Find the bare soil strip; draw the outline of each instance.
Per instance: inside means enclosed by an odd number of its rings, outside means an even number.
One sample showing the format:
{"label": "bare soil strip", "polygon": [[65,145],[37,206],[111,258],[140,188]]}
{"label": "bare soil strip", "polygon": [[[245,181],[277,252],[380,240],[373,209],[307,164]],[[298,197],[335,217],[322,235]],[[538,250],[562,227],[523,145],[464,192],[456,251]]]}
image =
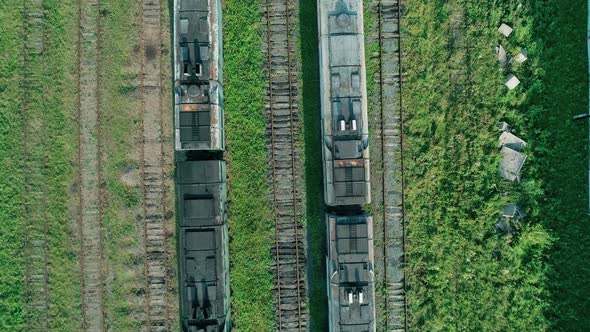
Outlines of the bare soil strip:
{"label": "bare soil strip", "polygon": [[142,4],[141,37],[141,79],[140,83],[141,97],[142,129],[142,161],[141,170],[142,180],[145,263],[145,271],[147,284],[145,305],[147,316],[147,324],[150,331],[166,331],[169,314],[166,298],[167,282],[167,250],[165,226],[165,205],[166,201],[165,192],[163,132],[162,134],[163,118],[161,103],[162,83],[161,60],[161,9],[159,0],[144,0]]}
{"label": "bare soil strip", "polygon": [[266,0],[264,4],[266,20],[267,38],[266,60],[268,79],[266,102],[266,110],[267,130],[270,140],[269,152],[272,165],[272,181],[275,227],[275,244],[273,251],[275,269],[277,301],[276,306],[278,331],[302,331],[307,330],[308,315],[306,305],[307,294],[305,276],[305,256],[304,229],[300,219],[303,210],[301,192],[303,168],[301,154],[301,144],[298,132],[299,126],[298,97],[298,68],[295,61],[296,35],[291,20],[297,16],[297,7],[287,0]]}
{"label": "bare soil strip", "polygon": [[24,24],[23,79],[23,92],[22,112],[23,120],[25,177],[25,229],[25,281],[26,299],[25,304],[27,329],[46,331],[49,327],[49,294],[48,249],[47,186],[45,173],[46,163],[44,136],[46,132],[43,105],[43,79],[45,71],[44,53],[45,49],[45,37],[43,0],[26,0],[23,14]]}
{"label": "bare soil strip", "polygon": [[79,151],[79,197],[80,201],[79,228],[81,245],[80,252],[80,260],[82,291],[82,307],[83,317],[82,328],[87,331],[100,331],[104,330],[103,307],[103,279],[101,231],[100,172],[100,146],[98,81],[99,53],[98,49],[100,34],[99,7],[99,0],[79,0],[80,11],[79,22],[79,92]]}

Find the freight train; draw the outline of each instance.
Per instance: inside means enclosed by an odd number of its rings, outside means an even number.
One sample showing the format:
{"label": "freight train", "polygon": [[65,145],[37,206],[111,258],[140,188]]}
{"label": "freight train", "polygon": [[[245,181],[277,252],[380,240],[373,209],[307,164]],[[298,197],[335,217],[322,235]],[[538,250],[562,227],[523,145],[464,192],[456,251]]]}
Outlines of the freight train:
{"label": "freight train", "polygon": [[329,322],[330,330],[334,332],[339,331],[375,331],[374,284],[375,280],[373,269],[374,262],[373,245],[373,226],[371,217],[363,214],[350,216],[334,215],[326,215],[328,244],[327,271],[328,285],[327,289],[330,318]]}
{"label": "freight train", "polygon": [[222,73],[221,0],[175,0],[173,9],[174,17],[173,29],[174,67],[174,99],[177,214],[178,226],[179,287],[181,324],[183,332],[226,332],[231,330],[230,307],[228,230],[226,204],[226,169],[223,153],[225,147],[224,136]]}
{"label": "freight train", "polygon": [[327,207],[327,282],[329,309],[329,326],[331,332],[375,331],[375,298],[372,217],[362,212],[362,205],[370,203],[370,170],[364,39],[363,16],[363,0],[318,0],[318,11],[320,63],[322,150],[324,178],[324,196]]}
{"label": "freight train", "polygon": [[220,0],[175,0],[174,9],[174,36],[175,122],[175,147],[177,151],[188,150],[203,150],[224,151],[224,137],[223,95],[222,84],[222,68],[223,64],[222,55],[221,4]]}
{"label": "freight train", "polygon": [[225,206],[226,202],[226,181],[225,162],[221,160],[198,160],[194,161],[177,161],[177,182],[179,233],[180,293],[183,331],[214,332],[229,331],[229,256],[227,219]]}
{"label": "freight train", "polygon": [[371,202],[370,190],[367,107],[362,0],[319,0],[318,16],[320,39],[320,73],[322,109],[322,146],[324,170],[324,189],[326,205],[333,206],[361,205]]}

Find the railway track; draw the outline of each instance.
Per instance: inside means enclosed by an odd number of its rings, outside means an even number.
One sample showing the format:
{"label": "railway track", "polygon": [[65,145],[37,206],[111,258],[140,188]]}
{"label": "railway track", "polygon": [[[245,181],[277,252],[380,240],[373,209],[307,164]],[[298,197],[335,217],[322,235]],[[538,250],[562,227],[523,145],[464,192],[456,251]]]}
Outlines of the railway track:
{"label": "railway track", "polygon": [[99,104],[99,59],[100,27],[100,0],[79,0],[78,75],[78,112],[79,138],[78,157],[79,177],[78,181],[79,207],[78,223],[80,242],[80,259],[82,298],[82,330],[91,331],[104,331],[103,284],[104,279],[103,265],[101,220],[102,216],[101,201],[101,167],[100,163],[101,155],[101,142]]}
{"label": "railway track", "polygon": [[164,169],[163,117],[161,104],[162,94],[162,64],[161,46],[162,42],[161,19],[161,9],[159,0],[142,0],[140,51],[141,55],[140,76],[140,85],[142,129],[141,152],[141,178],[144,236],[144,271],[146,279],[146,287],[145,310],[147,320],[146,324],[149,331],[165,331],[169,329],[167,325],[170,317],[167,302],[166,290],[168,285],[167,256],[167,246],[165,226],[166,202],[166,193]]}
{"label": "railway track", "polygon": [[43,91],[45,67],[44,50],[45,52],[44,5],[44,0],[25,0],[23,4],[24,36],[23,64],[23,93],[22,112],[23,122],[24,166],[25,218],[26,222],[24,235],[25,275],[25,295],[26,325],[28,331],[47,331],[50,325],[49,302],[48,241],[47,188],[45,171],[46,163],[44,138],[45,128]]}
{"label": "railway track", "polygon": [[294,37],[292,27],[293,12],[290,7],[294,5],[287,0],[265,0],[264,5],[266,18],[268,82],[266,101],[267,131],[270,135],[270,144],[269,149],[272,168],[272,182],[275,231],[275,244],[273,252],[276,281],[276,293],[277,331],[307,331],[308,316],[306,306],[305,255],[303,227],[299,221],[301,205],[300,191],[302,169],[298,130],[299,124],[298,111],[297,68],[295,62],[296,55],[292,41]]}
{"label": "railway track", "polygon": [[379,24],[378,38],[379,46],[379,58],[380,134],[381,156],[383,171],[381,177],[382,181],[382,196],[383,254],[383,283],[386,293],[383,312],[384,330],[394,332],[407,331],[406,314],[407,303],[405,293],[405,245],[403,179],[403,125],[401,92],[403,81],[401,62],[401,44],[400,21],[403,3],[398,0],[380,0],[377,7]]}

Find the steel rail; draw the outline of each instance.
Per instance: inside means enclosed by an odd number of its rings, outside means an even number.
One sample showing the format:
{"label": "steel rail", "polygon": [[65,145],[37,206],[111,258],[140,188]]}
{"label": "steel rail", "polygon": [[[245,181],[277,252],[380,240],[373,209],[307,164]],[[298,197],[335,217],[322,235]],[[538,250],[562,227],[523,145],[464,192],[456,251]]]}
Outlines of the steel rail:
{"label": "steel rail", "polygon": [[[77,86],[78,132],[78,147],[77,151],[78,165],[78,190],[79,198],[78,223],[80,242],[80,263],[82,330],[88,330],[88,319],[86,297],[86,290],[84,262],[85,258],[84,247],[84,211],[83,207],[84,201],[82,190],[83,190],[82,148],[83,144],[82,103],[82,87],[81,78],[83,57],[82,56],[83,14],[83,3],[87,0],[78,0],[78,22],[77,57],[78,62],[77,66],[78,72]],[[101,0],[95,0],[96,4],[96,24],[95,28],[96,36],[95,48],[96,66],[96,106],[95,110],[97,119],[96,128],[97,151],[96,152],[97,172],[96,176],[97,186],[97,209],[98,231],[98,257],[100,266],[98,271],[99,286],[98,284],[99,300],[99,310],[103,317],[100,317],[100,328],[104,331],[104,320],[103,281],[104,273],[102,264],[103,260],[101,222],[103,214],[102,205],[101,172],[102,168],[101,157],[102,156],[101,145],[100,100],[100,72],[101,68],[100,63],[101,19],[100,10]]]}
{"label": "steel rail", "polygon": [[[293,227],[295,247],[296,282],[298,323],[298,330],[303,332],[301,288],[300,262],[298,230],[298,211],[296,183],[296,161],[295,152],[296,148],[295,139],[294,112],[292,68],[292,60],[291,55],[292,49],[290,37],[290,17],[289,0],[285,0],[285,16],[287,52],[287,64],[289,115],[289,121],[291,153],[292,196],[293,210]],[[277,167],[275,157],[276,146],[275,119],[275,115],[273,85],[271,26],[271,0],[266,0],[266,9],[267,45],[268,51],[267,58],[269,89],[269,106],[271,126],[271,152],[273,187],[273,197],[275,229],[275,249],[277,278],[278,310],[278,330],[282,332],[283,326],[283,314],[281,306],[281,264],[279,240],[279,227],[278,212],[279,200],[277,196]]]}
{"label": "steel rail", "polygon": [[[150,240],[148,234],[150,229],[148,219],[150,212],[148,208],[149,204],[148,180],[147,179],[146,166],[149,162],[146,159],[145,147],[146,143],[146,128],[145,124],[146,108],[146,88],[145,82],[147,73],[145,69],[146,61],[146,48],[145,44],[146,34],[146,15],[147,7],[157,2],[147,0],[143,0],[141,8],[140,19],[140,104],[141,130],[140,157],[141,157],[140,168],[142,195],[143,229],[144,271],[144,275],[146,279],[146,297],[144,303],[144,308],[146,315],[147,326],[148,330],[158,330],[160,322],[153,326],[154,322],[154,318],[152,313],[153,309],[151,302],[154,296],[151,289],[152,282],[150,277],[151,271],[149,255],[151,251],[148,244]],[[160,172],[156,181],[160,184],[161,196],[158,202],[153,202],[154,205],[158,203],[161,209],[160,213],[162,238],[161,250],[163,257],[159,259],[154,259],[154,264],[161,263],[164,269],[163,284],[163,300],[164,312],[163,323],[166,331],[169,320],[169,308],[166,296],[166,288],[168,284],[168,272],[166,267],[167,259],[167,252],[164,215],[166,210],[165,203],[164,152],[163,131],[162,82],[162,53],[160,50],[158,58],[154,60],[158,62],[160,66],[158,73],[158,126],[159,148],[160,154],[157,167]],[[158,36],[161,44],[162,29],[161,22],[158,26]],[[158,13],[161,17],[161,7],[159,7],[160,11]]]}
{"label": "steel rail", "polygon": [[[383,0],[379,0],[378,5],[378,27],[380,84],[379,88],[380,112],[381,148],[381,161],[383,169],[382,185],[383,205],[383,210],[382,214],[383,222],[383,249],[384,271],[384,283],[387,290],[388,284],[388,272],[387,263],[388,259],[386,247],[388,242],[387,229],[387,206],[385,197],[386,193],[385,174],[386,168],[385,155],[385,122],[384,89],[385,82],[384,75],[384,39],[383,24],[384,26]],[[404,327],[407,332],[407,307],[406,284],[406,271],[405,267],[406,261],[405,216],[405,208],[404,191],[405,187],[404,168],[404,156],[403,111],[402,94],[403,78],[402,55],[402,35],[401,31],[402,9],[402,0],[397,0],[397,7],[398,33],[397,37],[398,43],[398,50],[397,54],[398,58],[399,74],[398,82],[399,86],[398,96],[399,100],[399,116],[400,144],[399,142],[400,154],[401,202],[401,211],[402,245],[404,261],[403,277],[404,305]],[[389,313],[389,297],[387,296],[385,303],[385,325],[388,329],[390,324]]]}

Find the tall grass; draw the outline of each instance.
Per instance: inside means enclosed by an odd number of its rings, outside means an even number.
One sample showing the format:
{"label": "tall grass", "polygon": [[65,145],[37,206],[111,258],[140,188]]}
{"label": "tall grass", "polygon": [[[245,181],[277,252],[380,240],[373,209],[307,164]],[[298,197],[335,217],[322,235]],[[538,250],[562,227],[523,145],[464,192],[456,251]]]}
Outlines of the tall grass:
{"label": "tall grass", "polygon": [[[521,38],[530,21],[531,12],[523,9],[512,17],[516,34],[509,39],[502,39],[496,30],[501,22],[517,5],[509,2],[497,3],[466,0],[443,3],[436,1],[407,1],[402,35],[407,82],[403,88],[406,142],[406,197],[408,273],[409,327],[416,330],[505,330],[530,331],[545,330],[549,325],[542,313],[546,308],[547,282],[545,256],[552,239],[544,225],[540,207],[543,201],[542,188],[537,172],[539,165],[536,152],[533,148],[524,152],[529,156],[520,184],[508,183],[498,175],[497,123],[503,119],[513,125],[514,133],[535,145],[532,128],[525,126],[530,110],[526,96],[536,86],[543,63],[529,60],[517,74],[524,81],[520,87],[510,92],[502,85],[504,77],[495,60],[494,47],[498,42],[530,45],[530,39]],[[529,214],[529,221],[512,240],[496,233],[494,227],[502,205],[511,201],[520,201]],[[459,29],[454,31],[451,20],[460,20]],[[530,57],[539,56],[531,48]],[[457,44],[458,39],[463,39],[463,46]]]}
{"label": "tall grass", "polygon": [[0,4],[0,166],[0,260],[2,264],[0,271],[0,330],[13,330],[21,328],[24,321],[24,259],[23,255],[24,215],[23,203],[25,199],[23,195],[24,185],[23,172],[22,143],[23,135],[21,129],[23,127],[21,109],[21,86],[20,82],[22,75],[21,61],[22,57],[22,19],[20,1],[17,5],[4,2]]}
{"label": "tall grass", "polygon": [[271,331],[274,325],[273,306],[273,279],[271,269],[270,247],[273,234],[273,226],[271,210],[269,205],[267,177],[269,173],[267,161],[263,96],[265,92],[264,87],[262,51],[262,16],[259,11],[259,2],[255,0],[228,0],[224,2],[223,21],[224,36],[225,108],[227,147],[226,158],[228,162],[228,181],[230,249],[230,273],[232,293],[232,313],[234,328],[238,331]]}
{"label": "tall grass", "polygon": [[77,34],[77,8],[52,0],[44,2],[45,22],[44,55],[35,66],[42,68],[41,86],[24,92],[22,63],[25,44],[23,32],[24,16],[20,3],[4,4],[0,10],[1,51],[0,72],[0,107],[2,172],[0,183],[2,201],[0,208],[0,259],[3,263],[0,273],[0,330],[21,330],[25,327],[24,258],[23,254],[24,228],[26,223],[24,205],[26,201],[23,170],[24,166],[23,116],[20,105],[25,99],[43,100],[42,105],[31,102],[32,111],[27,113],[41,120],[45,129],[43,147],[34,147],[42,150],[45,157],[44,183],[30,183],[34,186],[46,186],[48,236],[47,234],[49,283],[48,288],[50,317],[49,328],[57,330],[75,330],[79,327],[80,315],[80,279],[77,270],[77,242],[73,232],[74,222],[69,199],[75,175],[73,168],[76,141],[75,118],[76,101],[75,66],[76,62],[75,45]]}

